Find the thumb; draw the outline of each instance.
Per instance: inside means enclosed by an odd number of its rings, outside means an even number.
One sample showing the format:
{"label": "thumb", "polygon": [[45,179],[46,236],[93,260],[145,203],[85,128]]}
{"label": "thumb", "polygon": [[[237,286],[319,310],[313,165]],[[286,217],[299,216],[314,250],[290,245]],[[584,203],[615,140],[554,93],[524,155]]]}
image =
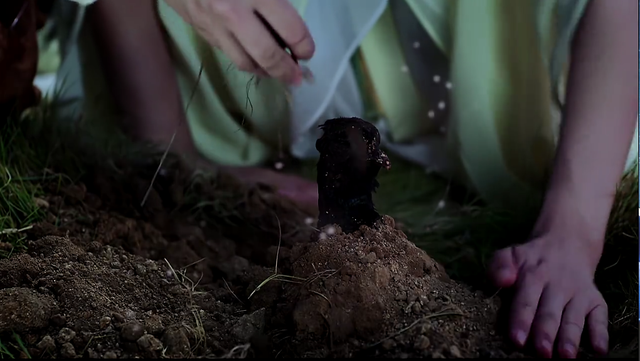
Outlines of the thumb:
{"label": "thumb", "polygon": [[513,247],[509,247],[504,249],[503,249],[496,252],[490,264],[489,269],[490,277],[496,286],[502,288],[507,288],[513,286],[517,280],[518,268],[513,252]]}

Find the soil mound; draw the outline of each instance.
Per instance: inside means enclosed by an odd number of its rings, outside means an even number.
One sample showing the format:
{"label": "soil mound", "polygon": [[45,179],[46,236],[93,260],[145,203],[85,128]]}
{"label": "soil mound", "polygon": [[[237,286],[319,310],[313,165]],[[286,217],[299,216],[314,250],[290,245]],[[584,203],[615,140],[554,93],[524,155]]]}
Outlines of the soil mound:
{"label": "soil mound", "polygon": [[292,314],[298,338],[328,339],[333,346],[348,343],[339,353],[348,357],[367,354],[389,357],[507,357],[504,352],[491,351],[491,346],[502,342],[494,333],[496,316],[499,305],[497,299],[489,299],[449,279],[442,266],[408,240],[403,232],[394,228],[394,219],[385,215],[373,228],[364,226],[350,234],[344,234],[338,226],[328,226],[323,228],[316,243],[296,245],[292,251],[292,275],[306,280],[307,287],[302,293]]}
{"label": "soil mound", "polygon": [[388,216],[371,228],[363,227],[348,235],[335,226],[327,226],[314,238],[313,220],[268,188],[244,188],[233,182],[200,183],[197,194],[202,207],[196,212],[184,205],[185,186],[166,181],[173,193],[157,191],[156,201],[142,209],[134,202],[144,187],[132,187],[135,177],[127,177],[129,183],[96,176],[90,181],[66,187],[52,186],[43,199],[37,200],[46,213],[45,219],[26,232],[28,251],[0,261],[0,338],[15,356],[51,358],[206,357],[351,357],[514,357],[494,331],[497,302],[449,279],[441,266],[409,241]]}

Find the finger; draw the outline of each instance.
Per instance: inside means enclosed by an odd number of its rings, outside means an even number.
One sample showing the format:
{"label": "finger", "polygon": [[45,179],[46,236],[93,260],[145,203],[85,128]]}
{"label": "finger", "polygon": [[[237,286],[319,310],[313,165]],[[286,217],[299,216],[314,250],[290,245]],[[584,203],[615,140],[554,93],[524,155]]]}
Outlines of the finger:
{"label": "finger", "polygon": [[[258,66],[271,76],[286,83],[300,83],[302,79],[302,75],[298,66],[287,52],[278,45],[276,41],[250,8],[239,5],[235,6],[233,5],[218,6],[218,11],[224,20],[229,30],[235,37],[242,47]],[[227,2],[221,2],[220,3],[227,4]]]}
{"label": "finger", "polygon": [[551,358],[553,354],[553,347],[562,318],[564,308],[567,303],[567,298],[563,296],[562,289],[547,287],[543,291],[535,317],[533,325],[533,334],[534,344],[536,349],[540,355],[547,358]]}
{"label": "finger", "polygon": [[600,300],[596,306],[589,312],[587,319],[590,335],[591,344],[596,352],[602,355],[606,355],[608,351],[609,336],[608,333],[608,307],[600,295]]}
{"label": "finger", "polygon": [[216,41],[219,47],[222,51],[236,67],[240,71],[255,73],[259,73],[259,68],[231,33],[225,31],[219,36],[218,36]]}
{"label": "finger", "polygon": [[490,276],[494,283],[498,287],[511,287],[516,281],[518,273],[518,268],[513,255],[513,248],[509,247],[496,252],[490,264],[489,268]]}
{"label": "finger", "polygon": [[544,286],[544,281],[533,272],[528,272],[524,271],[519,275],[519,279],[516,283],[516,293],[512,303],[511,314],[511,329],[510,336],[515,343],[520,346],[524,346],[530,333],[531,327]]}
{"label": "finger", "polygon": [[585,318],[587,314],[588,299],[584,297],[573,297],[566,306],[563,313],[558,336],[558,352],[561,358],[575,358],[577,355],[579,345],[585,322]]}
{"label": "finger", "polygon": [[256,10],[270,23],[273,28],[281,37],[296,56],[300,59],[310,59],[313,55],[315,51],[315,44],[306,25],[294,7],[289,2],[289,0],[275,0],[271,2],[267,1],[256,1]]}

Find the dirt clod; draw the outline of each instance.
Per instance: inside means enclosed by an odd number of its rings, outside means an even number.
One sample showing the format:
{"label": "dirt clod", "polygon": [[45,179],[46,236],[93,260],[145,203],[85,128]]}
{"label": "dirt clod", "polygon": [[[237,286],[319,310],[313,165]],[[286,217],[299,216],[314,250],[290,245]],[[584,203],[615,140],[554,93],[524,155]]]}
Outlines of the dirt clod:
{"label": "dirt clod", "polygon": [[55,349],[55,342],[54,340],[51,336],[47,335],[42,338],[42,339],[36,346],[38,349],[42,351],[51,350]]}
{"label": "dirt clod", "polygon": [[145,331],[150,334],[157,335],[161,334],[164,330],[164,327],[162,323],[162,319],[157,315],[150,315],[146,318],[145,323]]}
{"label": "dirt clod", "polygon": [[233,335],[238,338],[241,342],[246,342],[250,340],[257,332],[262,332],[264,328],[265,322],[265,309],[263,308],[250,314],[242,316],[236,323],[233,327],[232,330]]}
{"label": "dirt clod", "polygon": [[161,351],[163,347],[162,342],[153,336],[154,335],[147,334],[139,338],[137,341],[138,346],[144,351],[149,352],[154,352]]}
{"label": "dirt clod", "polygon": [[56,302],[51,296],[40,294],[30,289],[24,288],[5,288],[0,291],[0,332],[20,332],[29,331],[45,327],[48,323],[56,307]]}
{"label": "dirt clod", "polygon": [[51,317],[50,321],[56,325],[60,327],[63,327],[66,323],[66,318],[64,315],[56,314]]}
{"label": "dirt clod", "polygon": [[421,335],[417,337],[417,338],[414,345],[414,348],[418,350],[427,350],[429,347],[431,343],[428,337],[424,336],[425,335]]}
{"label": "dirt clod", "polygon": [[450,352],[452,357],[458,358],[462,358],[463,357],[461,353],[461,352],[457,346],[453,345],[449,348],[449,352]]}
{"label": "dirt clod", "polygon": [[143,336],[145,330],[143,325],[136,321],[132,321],[127,323],[122,326],[121,334],[123,339],[129,341],[136,341]]}
{"label": "dirt clod", "polygon": [[57,341],[62,344],[67,343],[71,341],[75,338],[76,334],[76,332],[68,328],[63,328],[59,331]]}
{"label": "dirt clod", "polygon": [[181,327],[174,326],[166,330],[162,339],[162,343],[166,346],[167,350],[167,355],[174,356],[181,356],[185,357],[190,355],[190,343],[185,329]]}
{"label": "dirt clod", "polygon": [[60,350],[60,355],[64,358],[75,358],[76,356],[76,352],[74,347],[71,343],[67,342],[62,344]]}
{"label": "dirt clod", "polygon": [[107,359],[117,359],[118,357],[116,353],[117,352],[112,351],[108,351],[104,353],[104,358]]}
{"label": "dirt clod", "polygon": [[107,327],[111,324],[111,318],[107,316],[100,318],[100,327],[101,329],[105,329]]}

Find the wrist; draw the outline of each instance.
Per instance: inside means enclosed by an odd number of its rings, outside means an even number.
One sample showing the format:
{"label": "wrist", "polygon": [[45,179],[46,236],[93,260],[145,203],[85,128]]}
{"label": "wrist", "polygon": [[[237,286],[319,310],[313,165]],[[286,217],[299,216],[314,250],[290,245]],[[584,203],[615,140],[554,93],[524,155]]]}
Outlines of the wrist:
{"label": "wrist", "polygon": [[534,237],[539,237],[545,235],[553,235],[548,239],[553,239],[558,242],[580,242],[578,249],[584,250],[595,266],[598,262],[603,248],[610,210],[613,202],[613,197],[580,196],[570,191],[552,187],[547,191],[544,202],[534,228]]}

